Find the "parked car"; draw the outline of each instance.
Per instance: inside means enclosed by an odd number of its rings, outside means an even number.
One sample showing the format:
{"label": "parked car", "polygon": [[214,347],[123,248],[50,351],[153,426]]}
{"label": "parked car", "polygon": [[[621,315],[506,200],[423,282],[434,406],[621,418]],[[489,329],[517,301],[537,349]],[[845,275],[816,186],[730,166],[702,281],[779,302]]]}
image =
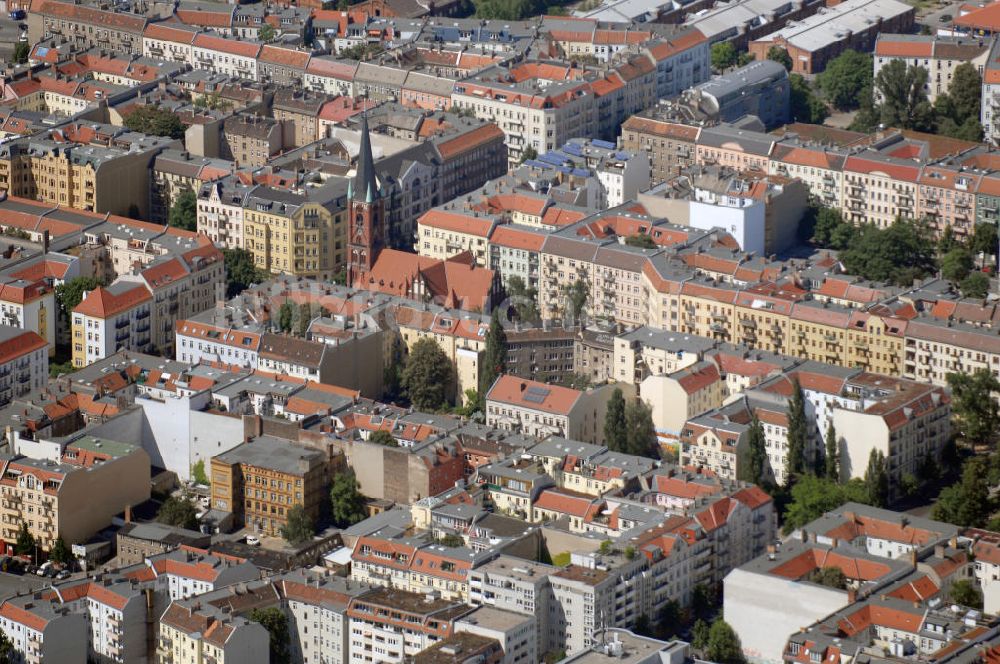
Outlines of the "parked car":
{"label": "parked car", "polygon": [[59,580],[64,580],[70,578],[71,573],[67,568],[58,572],[54,577]]}
{"label": "parked car", "polygon": [[26,19],[26,11],[22,9],[11,11],[9,15],[12,20],[18,21]]}
{"label": "parked car", "polygon": [[259,537],[255,535],[247,535],[245,539],[247,545],[252,546],[260,546],[261,542]]}

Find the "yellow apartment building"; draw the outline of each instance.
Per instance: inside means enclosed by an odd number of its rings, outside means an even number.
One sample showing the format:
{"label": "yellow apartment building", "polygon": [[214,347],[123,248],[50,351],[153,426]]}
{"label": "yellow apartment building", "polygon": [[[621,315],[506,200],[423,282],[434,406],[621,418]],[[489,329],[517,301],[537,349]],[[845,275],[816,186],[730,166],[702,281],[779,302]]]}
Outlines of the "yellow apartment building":
{"label": "yellow apartment building", "polygon": [[345,190],[334,197],[322,193],[322,200],[313,199],[321,196],[318,189],[297,193],[274,189],[258,190],[248,200],[244,213],[244,247],[253,255],[255,264],[259,268],[273,273],[312,277],[323,280],[330,279],[346,266],[347,258],[346,212],[344,208],[346,200],[346,184]]}

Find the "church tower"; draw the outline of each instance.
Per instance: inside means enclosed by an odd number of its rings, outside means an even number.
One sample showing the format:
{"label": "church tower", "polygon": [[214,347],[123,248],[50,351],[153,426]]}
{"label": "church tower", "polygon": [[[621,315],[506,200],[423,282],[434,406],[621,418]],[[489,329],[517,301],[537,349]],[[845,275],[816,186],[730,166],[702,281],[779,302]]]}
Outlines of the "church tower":
{"label": "church tower", "polygon": [[366,112],[362,117],[360,152],[357,161],[356,174],[348,189],[348,209],[349,213],[348,228],[348,284],[352,286],[358,277],[370,271],[385,243],[385,229],[384,206],[375,171]]}

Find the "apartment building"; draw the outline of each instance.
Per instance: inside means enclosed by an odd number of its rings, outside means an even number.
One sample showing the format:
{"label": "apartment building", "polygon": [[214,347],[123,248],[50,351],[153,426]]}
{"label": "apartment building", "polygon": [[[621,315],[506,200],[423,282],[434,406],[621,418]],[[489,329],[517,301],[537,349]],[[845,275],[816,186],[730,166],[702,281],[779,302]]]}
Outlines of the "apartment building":
{"label": "apartment building", "polygon": [[227,118],[223,126],[223,134],[224,140],[222,152],[223,158],[234,161],[238,167],[261,168],[269,163],[270,159],[284,148],[284,137],[283,122],[275,119],[254,114],[241,114]]}
{"label": "apartment building", "polygon": [[186,24],[169,22],[171,23],[152,23],[147,26],[142,35],[142,53],[145,57],[163,59],[181,63],[190,63],[193,59],[193,42],[200,29]]}
{"label": "apartment building", "polygon": [[258,58],[262,45],[258,42],[235,40],[203,32],[195,35],[191,45],[191,64],[196,69],[218,72],[232,78],[258,80]]}
{"label": "apartment building", "polygon": [[608,386],[581,391],[559,386],[546,384],[510,375],[501,375],[486,394],[487,424],[509,431],[518,431],[530,436],[541,437],[556,435],[598,444],[603,441],[603,423],[608,400],[614,387]]}
{"label": "apartment building", "polygon": [[322,503],[328,499],[327,489],[331,470],[330,463],[323,452],[269,436],[261,436],[213,458],[211,462],[212,506],[220,511],[233,513],[238,521],[255,532],[280,537],[280,531],[287,521],[287,512],[293,505],[301,505],[315,522],[319,516]]}
{"label": "apartment building", "polygon": [[56,323],[57,313],[54,287],[79,275],[80,263],[77,257],[50,252],[43,257],[32,259],[8,269],[0,280],[0,321],[3,325],[37,333],[49,345],[49,353],[54,352],[56,341]]}
{"label": "apartment building", "polygon": [[45,38],[57,36],[66,38],[79,49],[100,48],[136,55],[141,54],[143,49],[143,34],[149,20],[138,14],[124,13],[90,5],[69,3],[56,0],[48,0],[32,8],[28,15],[28,30],[30,42],[34,44]]}
{"label": "apartment building", "polygon": [[43,338],[34,332],[3,325],[0,329],[0,404],[6,404],[33,391],[39,391],[48,384],[48,352],[49,346]]}
{"label": "apartment building", "polygon": [[634,154],[643,151],[649,155],[651,164],[651,183],[663,182],[677,172],[677,167],[683,168],[695,164],[695,148],[700,128],[674,120],[657,106],[633,115],[622,124],[622,135],[623,147]]}
{"label": "apartment building", "polygon": [[11,643],[16,661],[45,663],[64,662],[68,664],[84,664],[87,660],[87,649],[81,646],[86,642],[88,625],[84,616],[46,602],[39,602],[31,595],[6,599],[0,607],[0,628]]}
{"label": "apartment building", "polygon": [[352,598],[346,614],[350,620],[350,662],[359,664],[366,662],[388,663],[411,657],[453,634],[455,620],[472,610],[466,604],[393,589],[379,588],[363,596]]}
{"label": "apartment building", "polygon": [[80,122],[49,130],[39,135],[6,142],[0,149],[0,184],[11,196],[27,198],[45,203],[101,213],[146,217],[149,212],[150,188],[149,169],[157,153],[176,144],[172,139],[145,135],[109,125]]}
{"label": "apartment building", "polygon": [[243,247],[251,253],[258,268],[272,273],[314,277],[323,280],[331,279],[347,265],[347,226],[346,209],[348,185],[341,180],[333,180],[322,186],[290,191],[268,187],[257,187],[248,195],[243,213]]}
{"label": "apartment building", "polygon": [[505,555],[500,556],[469,571],[470,586],[469,603],[477,607],[489,607],[497,610],[537,619],[535,628],[533,649],[535,653],[547,652],[556,645],[550,634],[549,622],[553,613],[553,598],[548,576],[557,570],[552,566]]}
{"label": "apartment building", "polygon": [[57,461],[15,457],[5,462],[0,484],[2,512],[2,538],[8,550],[12,548],[22,523],[26,524],[41,550],[49,550],[57,538],[61,537],[69,544],[83,542],[110,523],[113,516],[121,512],[126,505],[136,505],[147,499],[150,491],[148,477],[149,457],[142,448],[87,436],[73,441],[64,450]]}
{"label": "apartment building", "polygon": [[80,648],[86,647],[89,659],[100,661],[124,661],[147,662],[148,640],[147,626],[158,618],[157,612],[165,598],[150,587],[138,584],[125,576],[106,574],[90,579],[75,580],[53,586],[43,595],[43,599],[59,609],[68,609],[71,614],[83,615],[88,625],[86,646],[81,641],[74,645]]}
{"label": "apartment building", "polygon": [[151,166],[151,182],[149,220],[163,224],[167,223],[170,210],[181,195],[187,192],[198,192],[203,184],[223,177],[231,172],[232,163],[221,159],[193,156],[190,152],[183,150],[168,149],[157,155]]}
{"label": "apartment building", "polygon": [[205,550],[188,547],[182,547],[159,555],[147,557],[145,561],[145,569],[135,570],[135,576],[155,579],[159,588],[163,589],[172,601],[183,600],[239,583],[247,583],[260,578],[260,570],[253,564],[245,559],[222,554],[211,554]]}
{"label": "apartment building", "polygon": [[895,0],[846,0],[835,5],[821,9],[813,15],[752,41],[749,45],[749,52],[759,60],[764,60],[769,49],[773,47],[784,48],[792,59],[792,71],[805,75],[815,74],[823,71],[828,63],[847,49],[870,53],[881,33],[903,33],[911,31],[915,24],[916,11],[906,4]]}
{"label": "apartment building", "polygon": [[219,664],[265,664],[269,659],[269,634],[266,628],[259,623],[226,613],[222,609],[209,604],[202,604],[195,599],[184,602],[173,602],[159,619],[159,632],[155,654],[157,664],[200,664],[209,661]]}
{"label": "apartment building", "polygon": [[955,69],[961,64],[970,63],[982,76],[988,59],[991,44],[985,39],[962,36],[893,34],[883,30],[878,36],[875,43],[873,62],[875,77],[884,66],[895,61],[901,61],[908,67],[922,67],[928,71],[928,81],[924,89],[929,101],[933,103],[940,95],[948,93]]}
{"label": "apartment building", "polygon": [[[175,322],[195,316],[214,307],[224,294],[226,286],[226,276],[222,251],[209,243],[198,248],[167,258],[159,259],[151,263],[137,275],[136,281],[140,281],[148,290],[152,296],[151,311],[152,330],[150,341],[153,347],[166,354],[173,354]],[[134,277],[124,277],[125,283],[131,282]]]}
{"label": "apartment building", "polygon": [[[451,103],[458,108],[471,110],[477,117],[495,122],[505,134],[511,163],[516,163],[524,150],[530,148],[539,154],[556,149],[572,138],[604,135],[599,129],[603,122],[612,121],[619,116],[623,122],[631,113],[651,105],[656,93],[656,71],[651,58],[642,57],[643,67],[639,77],[626,82],[616,71],[607,82],[600,75],[552,61],[527,61],[511,67],[494,66],[455,85]],[[610,112],[599,117],[596,111],[597,96],[607,96]],[[626,101],[618,97],[627,87],[637,90]],[[517,81],[513,86],[505,81]],[[610,123],[606,136],[610,138]]]}
{"label": "apartment building", "polygon": [[223,364],[252,369],[258,367],[260,343],[264,328],[257,323],[248,320],[239,312],[235,314],[227,307],[221,314],[215,311],[209,311],[191,319],[179,320],[176,325],[175,357],[179,361],[193,364],[219,362]]}
{"label": "apartment building", "polygon": [[[274,118],[281,123],[286,132],[282,143],[289,147],[302,147],[323,137],[319,122],[322,109],[333,98],[323,93],[316,93],[289,87],[276,90],[272,106]],[[273,47],[265,46],[265,52]]]}
{"label": "apartment building", "polygon": [[692,87],[682,94],[682,101],[697,114],[704,114],[717,122],[736,122],[747,115],[754,115],[769,129],[785,124],[789,118],[790,91],[787,72],[780,63],[769,60],[765,56],[745,66],[728,73],[724,73]]}
{"label": "apartment building", "polygon": [[84,294],[83,299],[74,309],[72,315],[72,331],[73,365],[78,368],[82,368],[96,361],[112,355],[120,350],[130,350],[140,352],[148,352],[152,346],[151,319],[153,297],[144,285],[126,281],[119,281],[107,287],[99,287]]}
{"label": "apartment building", "polygon": [[753,416],[761,422],[768,459],[766,471],[780,484],[788,477],[787,465],[788,401],[794,389],[792,379],[797,380],[809,405],[806,409],[810,432],[804,457],[810,459],[822,454],[823,437],[829,425],[833,425],[837,436],[839,466],[844,479],[863,478],[872,451],[882,452],[888,462],[891,496],[896,496],[905,475],[918,476],[920,465],[938,459],[951,432],[949,422],[950,407],[948,397],[940,388],[888,376],[806,362],[777,378],[767,380],[743,393],[743,398],[700,414],[688,420],[681,431],[682,457],[686,462],[711,469],[725,477],[737,477],[741,446],[745,445]]}
{"label": "apartment building", "polygon": [[251,193],[255,189],[255,185],[245,185],[236,178],[224,178],[205,184],[198,190],[197,213],[197,232],[207,235],[214,243],[226,249],[242,249],[244,245],[243,224],[244,213]]}
{"label": "apartment building", "polygon": [[363,596],[370,590],[367,586],[339,578],[302,570],[296,570],[282,575],[274,580],[274,586],[287,604],[291,616],[290,625],[295,631],[291,639],[291,657],[306,664],[346,664],[350,659],[350,642],[351,632],[347,609],[353,598]]}

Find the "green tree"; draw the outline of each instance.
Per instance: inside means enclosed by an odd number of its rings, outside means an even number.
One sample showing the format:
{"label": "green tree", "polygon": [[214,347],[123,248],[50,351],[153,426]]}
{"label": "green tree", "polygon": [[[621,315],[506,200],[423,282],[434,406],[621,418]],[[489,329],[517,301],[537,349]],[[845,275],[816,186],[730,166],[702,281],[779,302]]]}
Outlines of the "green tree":
{"label": "green tree", "polygon": [[346,528],[367,518],[366,502],[364,497],[360,492],[360,486],[352,469],[348,469],[335,475],[331,484],[331,518],[334,525],[339,528]]}
{"label": "green tree", "polygon": [[865,489],[868,497],[868,503],[876,507],[884,508],[888,505],[889,491],[889,480],[887,464],[884,454],[880,450],[872,449],[870,453],[868,464],[864,478]]}
{"label": "green tree", "polygon": [[168,216],[168,222],[170,226],[192,232],[197,230],[197,197],[194,191],[190,189],[185,189],[177,198],[170,210]]}
{"label": "green tree", "polygon": [[73,559],[70,549],[63,538],[60,535],[55,541],[49,553],[49,559],[56,563],[63,565],[69,564]]}
{"label": "green tree", "polygon": [[629,246],[647,249],[653,249],[657,246],[653,239],[648,235],[644,233],[636,233],[625,238],[625,244]]}
{"label": "green tree", "polygon": [[258,32],[258,36],[259,40],[265,43],[268,43],[274,40],[276,33],[275,28],[269,24],[265,23],[261,27]]}
{"label": "green tree", "polygon": [[185,133],[185,127],[180,118],[168,109],[152,105],[143,105],[130,112],[124,119],[124,125],[130,130],[150,135],[179,139],[183,138]]}
{"label": "green tree", "polygon": [[787,439],[788,452],[787,457],[787,477],[786,484],[792,484],[794,476],[800,475],[806,471],[805,450],[808,443],[808,423],[805,410],[805,401],[801,386],[795,377],[792,386],[792,394],[789,400],[787,416],[788,420]]}
{"label": "green tree", "polygon": [[604,443],[611,451],[627,452],[628,441],[625,418],[626,403],[621,389],[616,388],[609,399],[605,415],[604,430]]}
{"label": "green tree", "polygon": [[287,615],[277,607],[253,608],[248,616],[250,620],[259,623],[266,628],[269,634],[269,649],[270,655],[269,660],[271,664],[287,664],[290,660],[289,646],[290,640]]}
{"label": "green tree", "polygon": [[966,462],[959,482],[941,491],[932,513],[932,518],[966,528],[980,528],[987,523],[993,510],[987,479],[988,469],[985,460],[981,457],[973,457]]}
{"label": "green tree", "polygon": [[401,379],[402,385],[414,407],[420,410],[436,411],[446,405],[454,384],[454,368],[447,356],[433,339],[425,337],[418,340],[413,346]]}
{"label": "green tree", "polygon": [[[819,246],[841,250],[846,248],[854,234],[854,227],[844,221],[840,210],[823,206],[819,206],[813,215],[814,219],[812,239],[813,243]],[[847,229],[846,235],[843,229]]]}
{"label": "green tree", "polygon": [[55,298],[59,308],[61,315],[66,316],[68,321],[71,311],[83,300],[83,294],[104,285],[102,280],[94,277],[76,277],[56,286],[55,291]]}
{"label": "green tree", "polygon": [[498,377],[506,372],[506,366],[508,351],[507,338],[501,320],[499,309],[495,309],[485,338],[485,345],[484,354],[480,364],[479,386],[480,404],[480,409],[485,411],[485,397]]}
{"label": "green tree", "polygon": [[840,480],[839,457],[839,447],[835,428],[832,419],[829,420],[825,440],[824,475],[827,479],[837,482]]}
{"label": "green tree", "polygon": [[15,45],[13,53],[13,61],[17,64],[25,64],[28,62],[28,58],[30,51],[30,46],[28,42],[23,42],[19,41]]}
{"label": "green tree", "polygon": [[522,150],[521,155],[519,161],[520,164],[524,164],[526,161],[535,159],[538,157],[538,153],[536,149],[532,146],[527,146]]}
{"label": "green tree", "polygon": [[248,288],[252,285],[261,283],[269,278],[269,274],[265,271],[255,267],[253,255],[246,249],[223,249],[227,281],[227,298],[232,298]]}
{"label": "green tree", "polygon": [[974,261],[971,251],[963,245],[957,245],[949,251],[942,257],[940,269],[941,274],[944,278],[956,283],[962,281],[967,277],[974,267]]}
{"label": "green tree", "polygon": [[0,664],[11,664],[15,661],[16,653],[13,642],[7,637],[6,632],[0,631]]}
{"label": "green tree", "polygon": [[936,133],[953,138],[973,142],[978,142],[982,140],[984,131],[982,126],[977,118],[969,118],[961,123],[957,123],[949,117],[936,114]]}
{"label": "green tree", "polygon": [[369,442],[389,447],[399,447],[399,443],[389,431],[381,429],[374,432],[369,436],[368,441]]}
{"label": "green tree", "polygon": [[436,539],[436,543],[443,546],[454,548],[459,548],[465,546],[465,541],[462,536],[455,533],[448,533]]}
{"label": "green tree", "polygon": [[852,50],[846,50],[828,63],[824,70],[817,78],[817,85],[829,102],[838,110],[848,110],[857,108],[871,98],[873,64],[871,55]]}
{"label": "green tree", "polygon": [[806,577],[808,581],[832,588],[843,590],[847,588],[847,578],[843,571],[838,567],[827,566],[815,569]]}
{"label": "green tree", "polygon": [[641,399],[637,397],[627,402],[625,409],[625,426],[627,434],[627,453],[652,458],[659,458],[658,449],[658,440],[652,418],[651,408]]}
{"label": "green tree", "polygon": [[17,555],[25,556],[35,554],[36,541],[33,535],[29,532],[28,527],[26,522],[22,521],[19,529],[14,548]]}
{"label": "green tree", "polygon": [[980,299],[986,297],[990,289],[990,279],[984,272],[976,271],[969,274],[958,286],[964,297]]}
{"label": "green tree", "polygon": [[911,286],[914,280],[934,273],[936,268],[934,243],[924,224],[904,219],[899,219],[883,230],[870,223],[859,228],[846,250],[839,255],[848,272],[869,280],[891,282],[901,286]]}
{"label": "green tree", "polygon": [[760,484],[764,478],[767,460],[766,441],[762,425],[755,414],[752,419],[748,434],[748,439],[739,461],[738,472],[738,479],[755,484]]}
{"label": "green tree", "polygon": [[787,533],[795,530],[849,501],[865,504],[869,501],[865,485],[861,480],[855,479],[842,484],[830,480],[809,475],[803,475],[793,486],[790,493],[790,502],[784,517],[784,528]]}
{"label": "green tree", "polygon": [[314,318],[313,311],[313,307],[309,302],[298,304],[298,306],[294,311],[294,328],[296,336],[302,338],[306,338],[310,324]]}
{"label": "green tree", "polygon": [[998,250],[998,237],[997,226],[992,223],[981,223],[976,225],[971,244],[972,250],[977,254],[982,254],[989,257],[995,257]]}
{"label": "green tree", "polygon": [[699,618],[694,624],[692,628],[692,635],[691,646],[698,650],[705,650],[708,646],[710,630],[709,624],[703,619]]}
{"label": "green tree", "polygon": [[721,72],[736,64],[738,59],[738,54],[734,45],[728,41],[715,42],[711,47],[710,56],[712,70],[717,72]]}
{"label": "green tree", "polygon": [[934,118],[934,109],[928,101],[925,90],[928,79],[928,70],[919,66],[908,66],[901,60],[893,60],[881,68],[875,79],[875,85],[882,97],[881,112],[881,122],[887,126],[925,131],[933,130]]}
{"label": "green tree", "polygon": [[952,226],[949,225],[944,228],[937,243],[937,250],[940,255],[944,256],[953,250],[962,246],[961,241],[956,237]]}
{"label": "green tree", "polygon": [[158,510],[156,520],[162,523],[191,530],[198,530],[198,525],[197,510],[191,502],[187,499],[170,496],[161,506]]}
{"label": "green tree", "polygon": [[982,81],[977,69],[971,62],[964,62],[954,69],[947,97],[952,111],[951,118],[957,124],[961,124],[970,119],[979,120],[980,112]]}
{"label": "green tree", "polygon": [[738,53],[736,65],[741,68],[749,64],[755,60],[755,55],[745,51],[742,51]]}
{"label": "green tree", "polygon": [[745,660],[739,638],[729,624],[721,618],[717,618],[712,624],[709,631],[707,647],[705,649],[707,660],[719,664],[743,664]]}
{"label": "green tree", "polygon": [[867,86],[861,94],[860,106],[848,128],[853,131],[868,133],[874,132],[881,121],[881,109],[874,103],[872,86]]}
{"label": "green tree", "polygon": [[968,579],[958,579],[953,583],[949,592],[949,596],[952,602],[965,607],[982,610],[983,606],[983,595],[972,580]]}
{"label": "green tree", "polygon": [[987,444],[993,442],[1000,424],[1000,411],[993,396],[1000,391],[1000,383],[991,369],[981,368],[971,374],[963,373],[950,373],[945,377],[952,392],[952,410],[958,431],[965,442],[972,445],[979,444]]}
{"label": "green tree", "polygon": [[790,100],[790,110],[793,121],[814,124],[822,124],[829,115],[827,107],[815,94],[804,77],[799,74],[790,74],[789,78]]}
{"label": "green tree", "polygon": [[582,280],[577,279],[573,284],[566,288],[565,294],[567,306],[567,312],[574,321],[580,322],[586,307],[587,301],[589,297],[589,289],[587,283]]}
{"label": "green tree", "polygon": [[523,322],[532,322],[536,321],[540,318],[537,306],[537,289],[526,287],[524,280],[520,277],[515,275],[509,278],[506,285],[506,291],[514,307],[517,318]]}
{"label": "green tree", "polygon": [[315,535],[315,525],[312,518],[306,511],[302,504],[296,504],[287,510],[286,515],[286,523],[280,529],[281,535],[289,544],[296,546],[308,541]]}
{"label": "green tree", "polygon": [[776,45],[770,47],[767,53],[767,59],[777,62],[785,67],[786,71],[791,71],[793,67],[793,62],[788,52],[785,48]]}
{"label": "green tree", "polygon": [[191,466],[191,477],[197,484],[208,485],[209,481],[205,469],[205,464],[204,460],[200,460]]}
{"label": "green tree", "polygon": [[278,315],[278,326],[281,332],[285,333],[289,333],[292,328],[293,317],[295,309],[294,304],[291,302],[286,300],[279,308]]}

